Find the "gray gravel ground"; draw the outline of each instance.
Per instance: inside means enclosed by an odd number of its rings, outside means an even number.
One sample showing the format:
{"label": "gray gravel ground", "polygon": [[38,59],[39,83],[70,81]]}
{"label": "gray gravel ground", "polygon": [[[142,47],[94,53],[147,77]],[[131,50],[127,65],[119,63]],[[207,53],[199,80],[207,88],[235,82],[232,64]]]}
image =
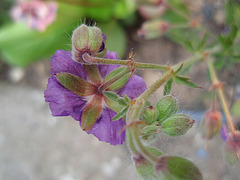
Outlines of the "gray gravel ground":
{"label": "gray gravel ground", "polygon": [[11,180],[109,180],[114,179],[118,180],[133,179],[138,179],[132,166],[130,155],[125,146],[112,146],[103,142],[99,142],[93,135],[88,135],[80,129],[78,122],[70,118],[58,118],[52,117],[47,103],[44,103],[43,92],[35,89],[11,85],[0,83],[0,148],[0,180]]}
{"label": "gray gravel ground", "polygon": [[[58,118],[52,117],[47,103],[44,102],[43,91],[27,87],[19,86],[1,82],[0,87],[0,111],[1,115],[0,120],[0,179],[9,180],[137,180],[138,178],[132,165],[131,157],[125,145],[119,146],[112,146],[103,142],[99,142],[93,135],[88,135],[80,129],[78,122],[69,117],[65,118]],[[165,152],[172,155],[180,155],[194,161],[194,163],[198,165],[202,171],[206,180],[236,180],[240,179],[239,170],[239,164],[233,167],[230,167],[224,163],[222,156],[222,141],[218,138],[210,142],[208,146],[208,153],[203,148],[205,142],[201,138],[197,132],[197,123],[196,126],[185,135],[178,138],[170,138],[163,136],[154,145],[158,146]]]}

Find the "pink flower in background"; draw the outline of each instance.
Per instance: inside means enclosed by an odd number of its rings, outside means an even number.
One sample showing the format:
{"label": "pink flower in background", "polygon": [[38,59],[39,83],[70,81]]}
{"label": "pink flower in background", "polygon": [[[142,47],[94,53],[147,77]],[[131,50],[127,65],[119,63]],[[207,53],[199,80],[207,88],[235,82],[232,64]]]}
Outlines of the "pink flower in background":
{"label": "pink flower in background", "polygon": [[57,3],[53,2],[44,2],[40,0],[36,0],[28,1],[19,0],[17,4],[12,8],[11,13],[12,18],[17,22],[24,22],[32,29],[38,30],[42,32],[46,30],[46,29],[55,19],[58,6]]}

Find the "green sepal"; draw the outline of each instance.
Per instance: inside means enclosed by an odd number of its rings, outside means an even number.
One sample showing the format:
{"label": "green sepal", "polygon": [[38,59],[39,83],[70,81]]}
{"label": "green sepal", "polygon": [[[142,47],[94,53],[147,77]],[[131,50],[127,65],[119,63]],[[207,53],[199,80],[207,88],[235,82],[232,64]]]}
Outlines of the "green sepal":
{"label": "green sepal", "polygon": [[103,100],[102,95],[98,94],[95,94],[89,102],[88,100],[88,102],[84,109],[82,113],[81,122],[81,126],[84,131],[87,131],[91,129],[92,127],[96,122],[98,118],[101,114],[103,109]]}
{"label": "green sepal", "polygon": [[121,98],[121,96],[117,101],[118,103],[124,106],[128,105],[130,103],[126,102],[126,99],[125,98]]}
{"label": "green sepal", "polygon": [[168,95],[168,93],[169,95],[172,88],[173,80],[171,77],[167,82],[164,87],[164,96]]}
{"label": "green sepal", "polygon": [[125,107],[117,114],[110,120],[112,121],[116,121],[122,118],[126,117],[127,112],[130,106],[127,106]]}
{"label": "green sepal", "polygon": [[194,88],[201,88],[201,87],[194,83],[190,81],[191,80],[187,77],[181,76],[174,76],[174,80],[177,84],[181,84]]}
{"label": "green sepal", "polygon": [[124,94],[120,94],[125,98],[126,102],[130,103],[131,99],[126,95]]}
{"label": "green sepal", "polygon": [[[127,73],[127,74],[115,82],[106,89],[113,91],[118,89],[124,86],[128,80],[129,78],[129,73]],[[106,76],[105,81],[106,82],[113,78],[118,74],[123,71],[126,67],[120,67],[114,70]]]}
{"label": "green sepal", "polygon": [[158,164],[155,165],[155,170],[156,168],[158,178],[162,180],[201,180],[204,178],[203,177],[199,169],[190,161],[184,158],[175,156],[163,156],[160,160]]}
{"label": "green sepal", "polygon": [[116,101],[117,102],[120,97],[120,96],[117,95],[117,94],[110,91],[104,91],[103,94],[107,97],[113,101]]}
{"label": "green sepal", "polygon": [[107,104],[108,108],[109,108],[115,112],[118,113],[122,110],[124,106],[121,105],[117,102],[112,100],[106,96],[104,96],[105,103]]}
{"label": "green sepal", "polygon": [[153,125],[149,125],[147,126],[146,126],[140,131],[144,134],[150,134],[148,133],[153,132],[161,128],[160,127],[160,126]]}
{"label": "green sepal", "polygon": [[93,53],[97,53],[102,45],[103,39],[103,37],[101,29],[94,26],[92,27],[88,27],[89,31],[89,40],[88,45],[89,51]]}
{"label": "green sepal", "polygon": [[59,74],[55,74],[55,76],[59,83],[65,87],[67,89],[80,96],[89,96],[97,93],[97,87],[95,85],[88,82],[84,80],[79,77],[69,73],[57,73]]}
{"label": "green sepal", "polygon": [[103,51],[99,52],[94,54],[95,57],[98,57],[102,58],[106,55],[107,51],[106,47]]}
{"label": "green sepal", "polygon": [[194,125],[192,124],[196,121],[193,120],[188,116],[184,114],[177,114],[170,117],[163,122],[162,121],[161,128],[162,132],[170,136],[179,136],[184,134]]}
{"label": "green sepal", "polygon": [[129,102],[129,100],[124,97],[124,98],[121,97],[115,93],[114,93],[110,91],[107,91],[103,92],[104,95],[113,101],[114,101],[120,104],[121,105],[125,106],[129,104],[128,100]]}
{"label": "green sepal", "polygon": [[175,114],[178,110],[178,105],[177,101],[175,97],[171,95],[166,95],[168,96],[165,96],[157,103],[156,108],[159,112],[159,116],[158,120],[157,120],[160,125],[166,118],[167,118]]}

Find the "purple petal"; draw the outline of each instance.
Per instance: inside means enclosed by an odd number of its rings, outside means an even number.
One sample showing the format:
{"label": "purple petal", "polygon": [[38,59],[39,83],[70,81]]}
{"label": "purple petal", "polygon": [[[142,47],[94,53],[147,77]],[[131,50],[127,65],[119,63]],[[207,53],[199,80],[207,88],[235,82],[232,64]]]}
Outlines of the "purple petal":
{"label": "purple petal", "polygon": [[51,70],[50,72],[52,77],[53,75],[58,73],[65,72],[73,74],[83,79],[86,79],[85,73],[81,64],[76,62],[72,59],[72,55],[71,52],[62,50],[57,50],[55,54],[52,58],[51,63]]}
{"label": "purple petal", "polygon": [[132,99],[136,98],[137,97],[143,93],[147,88],[145,83],[143,79],[139,76],[135,75],[133,75],[127,82],[123,88],[121,88],[121,89],[118,93],[119,95],[124,94],[128,96]]}
{"label": "purple petal", "polygon": [[120,133],[120,132],[125,126],[125,124],[123,120],[121,119],[117,121],[111,121],[111,120],[116,114],[115,112],[107,108],[105,109],[104,109],[101,116],[97,121],[95,125],[94,124],[91,130],[87,131],[88,134],[92,134],[97,137],[100,141],[104,141],[109,143],[112,145],[117,145],[122,144],[125,140],[125,131],[124,131]]}
{"label": "purple petal", "polygon": [[[104,79],[111,71],[112,71],[121,66],[117,65],[98,65],[98,70],[99,68],[100,73]],[[109,59],[116,59],[117,61],[118,57],[116,52],[111,52],[107,51],[107,53],[104,58]]]}
{"label": "purple petal", "polygon": [[49,106],[52,112],[52,115],[55,116],[66,116],[71,115],[75,118],[76,117],[80,117],[80,114],[83,108],[86,103],[81,97],[73,93],[62,86],[53,78],[49,78],[47,88],[45,92],[44,93],[45,101],[48,102],[49,102]]}
{"label": "purple petal", "polygon": [[220,131],[221,137],[224,141],[226,141],[228,134],[228,130],[226,125],[224,124],[223,124]]}

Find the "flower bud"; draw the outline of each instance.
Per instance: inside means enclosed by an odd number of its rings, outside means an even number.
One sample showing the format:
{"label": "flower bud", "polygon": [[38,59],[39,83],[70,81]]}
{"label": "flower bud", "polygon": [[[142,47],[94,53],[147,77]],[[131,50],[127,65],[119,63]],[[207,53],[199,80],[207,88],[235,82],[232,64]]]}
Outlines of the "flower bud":
{"label": "flower bud", "polygon": [[179,136],[185,134],[192,126],[195,121],[196,120],[193,120],[188,116],[184,114],[177,114],[175,115],[174,115],[165,120],[161,125],[161,130],[166,134],[170,136]]}
{"label": "flower bud", "polygon": [[240,131],[235,131],[235,133],[229,133],[226,140],[224,148],[224,158],[228,163],[232,165],[239,161],[240,159]]}
{"label": "flower bud", "polygon": [[143,113],[143,120],[145,120],[147,124],[150,124],[158,119],[159,114],[158,110],[154,107],[152,106],[148,106],[150,107],[146,107]]}
{"label": "flower bud", "polygon": [[159,37],[166,33],[166,32],[169,28],[170,27],[168,23],[165,21],[157,19],[153,19],[155,20],[149,20],[143,23],[142,27],[141,28],[137,33],[139,37],[146,39],[151,39]]}
{"label": "flower bud", "polygon": [[161,124],[164,120],[173,115],[178,111],[178,105],[177,101],[175,97],[171,95],[166,95],[168,96],[165,96],[157,103],[156,108],[159,112],[159,114],[158,123]]}
{"label": "flower bud", "polygon": [[214,136],[220,132],[221,126],[221,115],[219,111],[210,109],[206,111],[201,122],[200,127],[200,131],[202,135],[202,137],[208,139],[212,139],[213,137]]}
{"label": "flower bud", "polygon": [[82,59],[82,55],[85,53],[87,53],[92,56],[96,56],[99,53],[103,51],[104,51],[105,45],[103,34],[101,30],[102,29],[100,29],[96,27],[89,27],[83,24],[81,25],[73,31],[72,38],[72,51],[73,59],[78,62],[82,62],[83,64],[84,60]]}

